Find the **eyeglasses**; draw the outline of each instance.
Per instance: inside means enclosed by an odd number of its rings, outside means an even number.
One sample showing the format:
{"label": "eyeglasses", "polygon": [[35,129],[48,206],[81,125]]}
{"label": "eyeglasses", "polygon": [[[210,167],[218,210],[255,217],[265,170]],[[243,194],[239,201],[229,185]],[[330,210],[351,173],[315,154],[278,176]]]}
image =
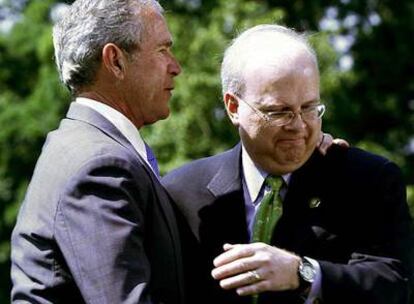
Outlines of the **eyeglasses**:
{"label": "eyeglasses", "polygon": [[241,98],[237,96],[237,99],[241,100],[260,116],[262,118],[267,122],[272,124],[276,126],[282,126],[290,124],[292,122],[296,115],[299,115],[303,121],[313,121],[321,118],[325,112],[326,108],[324,104],[316,104],[307,106],[303,108],[300,112],[286,111],[272,111],[266,112],[255,107],[246,101]]}

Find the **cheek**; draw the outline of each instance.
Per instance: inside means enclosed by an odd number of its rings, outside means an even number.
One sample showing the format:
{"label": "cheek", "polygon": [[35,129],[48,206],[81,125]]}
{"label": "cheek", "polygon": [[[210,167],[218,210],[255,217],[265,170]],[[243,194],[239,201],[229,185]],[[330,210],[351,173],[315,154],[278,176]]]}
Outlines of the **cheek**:
{"label": "cheek", "polygon": [[239,125],[239,128],[243,129],[250,137],[254,138],[258,137],[262,132],[263,134],[264,127],[263,129],[263,124],[260,119],[257,115],[252,115],[251,113],[239,110],[239,117],[238,121]]}
{"label": "cheek", "polygon": [[315,147],[317,144],[319,140],[319,136],[321,131],[321,126],[322,124],[320,120],[318,123],[317,121],[314,125],[310,125],[308,129],[309,134],[308,145],[311,146]]}
{"label": "cheek", "polygon": [[275,145],[275,141],[278,136],[278,131],[273,128],[264,127],[263,125],[252,124],[239,129],[239,133],[242,139],[243,143],[249,146],[249,150],[259,157],[262,158],[268,158],[270,155],[270,158],[274,158],[276,154],[281,153],[277,151],[277,146]]}

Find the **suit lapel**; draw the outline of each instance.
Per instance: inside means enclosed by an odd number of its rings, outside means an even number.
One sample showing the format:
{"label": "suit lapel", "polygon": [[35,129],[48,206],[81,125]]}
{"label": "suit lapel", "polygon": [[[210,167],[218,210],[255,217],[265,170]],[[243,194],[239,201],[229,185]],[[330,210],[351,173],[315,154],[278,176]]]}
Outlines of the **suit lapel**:
{"label": "suit lapel", "polygon": [[244,243],[248,242],[247,225],[246,223],[243,190],[241,180],[241,173],[240,169],[241,159],[241,145],[239,144],[231,150],[225,153],[220,160],[220,165],[216,173],[206,186],[214,198],[213,203],[206,207],[200,215],[204,217],[202,221],[203,224],[200,230],[200,236],[210,239],[209,243],[214,244],[215,249],[213,254],[221,253],[223,244],[228,242],[231,243]]}
{"label": "suit lapel", "polygon": [[242,190],[241,183],[240,165],[241,163],[241,145],[239,144],[227,153],[223,155],[223,159],[219,168],[217,172],[210,181],[207,186],[209,190],[215,197],[219,197],[226,194],[233,192]]}

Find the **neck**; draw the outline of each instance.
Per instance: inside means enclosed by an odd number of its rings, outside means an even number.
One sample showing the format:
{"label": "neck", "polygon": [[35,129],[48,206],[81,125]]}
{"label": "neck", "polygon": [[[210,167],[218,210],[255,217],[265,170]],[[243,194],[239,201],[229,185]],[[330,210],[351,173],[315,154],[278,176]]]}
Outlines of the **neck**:
{"label": "neck", "polygon": [[91,90],[85,91],[79,94],[78,97],[82,97],[92,99],[107,105],[121,113],[125,116],[139,129],[143,126],[143,122],[135,118],[135,115],[133,115],[131,110],[126,103],[123,103],[120,98],[112,94],[95,89]]}

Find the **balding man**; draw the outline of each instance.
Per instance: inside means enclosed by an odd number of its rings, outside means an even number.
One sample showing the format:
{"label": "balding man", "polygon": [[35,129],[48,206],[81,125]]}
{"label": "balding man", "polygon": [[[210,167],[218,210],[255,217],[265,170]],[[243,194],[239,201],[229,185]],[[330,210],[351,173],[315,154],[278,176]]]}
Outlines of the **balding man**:
{"label": "balding man", "polygon": [[315,54],[304,36],[284,27],[273,25],[260,25],[245,31],[227,48],[222,65],[222,83],[225,108],[232,123],[238,129],[241,141],[236,147],[224,153],[193,162],[168,174],[162,181],[188,221],[195,245],[194,253],[188,261],[193,269],[203,269],[204,277],[198,285],[205,289],[199,302],[214,303],[320,303],[338,304],[343,303],[406,303],[408,299],[408,278],[410,274],[410,229],[411,221],[406,202],[405,189],[398,166],[386,159],[355,148],[344,148],[333,144],[325,157],[316,149],[325,107],[320,99],[318,66]]}

